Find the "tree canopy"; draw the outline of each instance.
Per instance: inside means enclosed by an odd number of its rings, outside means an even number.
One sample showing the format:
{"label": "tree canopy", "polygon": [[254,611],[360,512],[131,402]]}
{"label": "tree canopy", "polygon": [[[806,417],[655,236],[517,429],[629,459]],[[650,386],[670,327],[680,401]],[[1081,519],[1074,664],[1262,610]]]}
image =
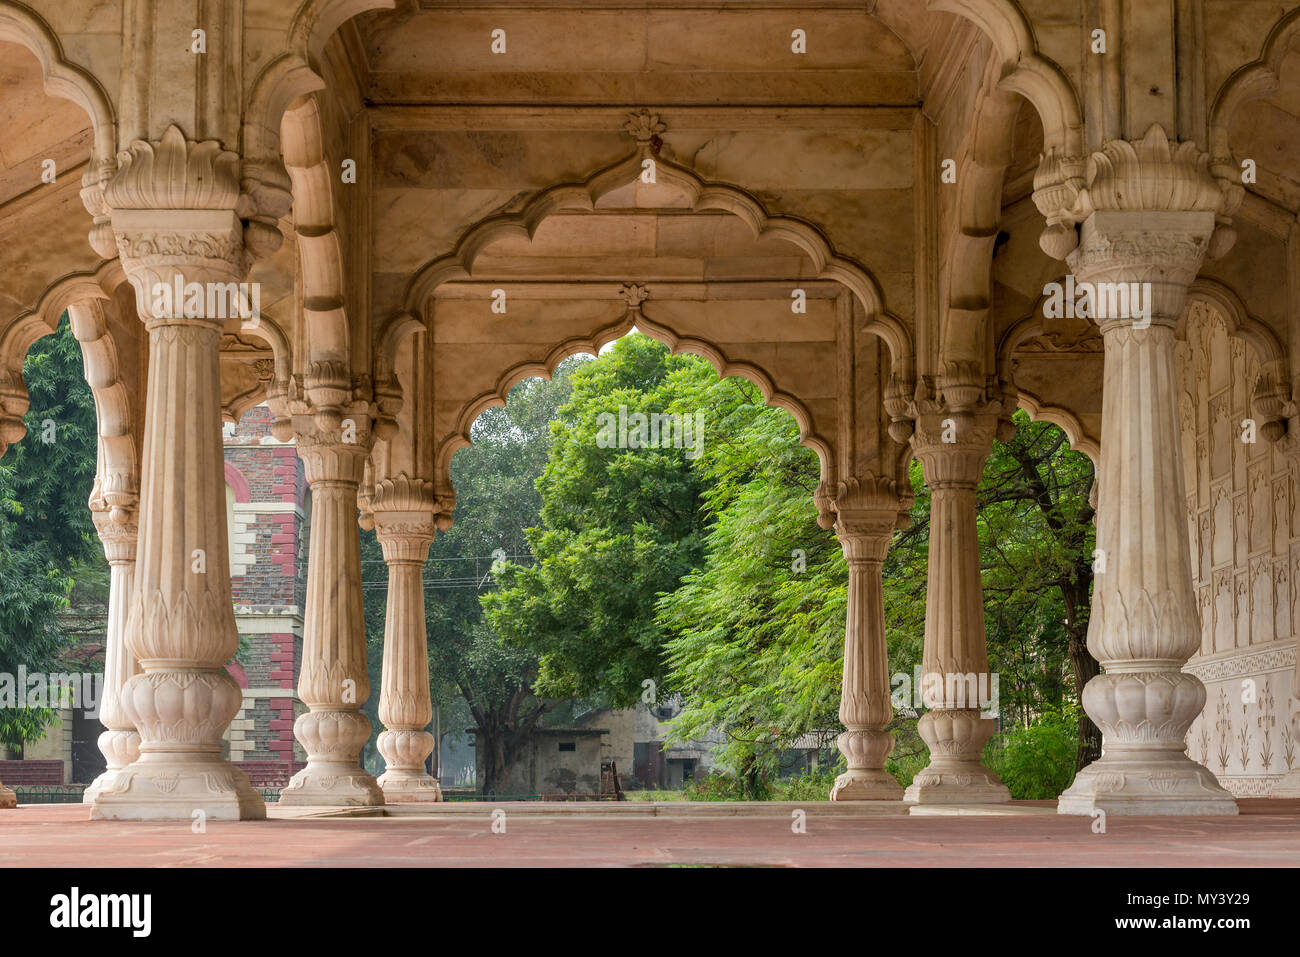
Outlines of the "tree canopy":
{"label": "tree canopy", "polygon": [[707,517],[700,508],[704,482],[683,448],[617,448],[598,441],[603,416],[666,414],[694,413],[693,397],[702,372],[699,359],[668,355],[664,346],[637,332],[621,339],[607,353],[573,371],[571,397],[558,411],[551,429],[549,458],[537,486],[542,502],[539,524],[525,532],[535,562],[530,568],[508,563],[501,571],[501,589],[483,597],[489,623],[511,646],[530,649],[540,659],[535,691],[545,696],[597,698],[613,707],[633,704],[644,693],[647,681],[663,684],[665,631],[655,615],[655,596],[670,590],[702,560]]}

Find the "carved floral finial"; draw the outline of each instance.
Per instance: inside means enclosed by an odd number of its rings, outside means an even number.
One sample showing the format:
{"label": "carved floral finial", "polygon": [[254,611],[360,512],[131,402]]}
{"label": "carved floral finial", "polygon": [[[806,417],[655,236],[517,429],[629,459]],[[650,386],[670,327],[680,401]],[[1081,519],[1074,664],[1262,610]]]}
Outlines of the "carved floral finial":
{"label": "carved floral finial", "polygon": [[657,154],[662,144],[661,134],[666,131],[666,126],[660,119],[659,115],[644,110],[630,114],[625,127],[626,131],[634,137],[639,148],[643,150],[648,148]]}
{"label": "carved floral finial", "polygon": [[624,283],[620,289],[619,294],[622,299],[633,309],[639,309],[641,303],[649,298],[649,293],[647,288],[643,285],[632,283]]}

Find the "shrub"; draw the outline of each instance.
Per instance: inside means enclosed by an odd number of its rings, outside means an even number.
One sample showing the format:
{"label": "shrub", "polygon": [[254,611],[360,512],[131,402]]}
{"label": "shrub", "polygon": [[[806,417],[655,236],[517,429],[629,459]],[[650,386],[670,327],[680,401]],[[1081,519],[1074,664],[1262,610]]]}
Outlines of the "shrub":
{"label": "shrub", "polygon": [[792,777],[780,779],[775,783],[772,799],[786,801],[827,801],[836,778],[845,769],[841,759],[840,766]]}
{"label": "shrub", "polygon": [[985,748],[984,756],[987,766],[1000,776],[1016,800],[1055,799],[1073,782],[1077,753],[1078,715],[1074,710],[1045,712],[1028,727],[1014,729],[994,737]]}

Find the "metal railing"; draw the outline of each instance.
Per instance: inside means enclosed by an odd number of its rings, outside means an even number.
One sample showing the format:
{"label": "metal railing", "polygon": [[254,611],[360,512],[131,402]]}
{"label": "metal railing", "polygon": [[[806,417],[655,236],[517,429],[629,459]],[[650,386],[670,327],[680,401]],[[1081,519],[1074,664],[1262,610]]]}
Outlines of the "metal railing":
{"label": "metal railing", "polygon": [[85,789],[85,785],[14,785],[11,789],[15,792],[19,804],[71,804],[82,803]]}
{"label": "metal railing", "polygon": [[515,802],[530,801],[534,802],[617,801],[617,796],[613,794],[570,794],[566,793],[544,794],[484,794],[477,792],[455,791],[444,788],[443,794],[445,801],[472,802]]}
{"label": "metal railing", "polygon": [[[444,789],[444,800],[451,802],[534,802],[615,801],[617,796],[610,794],[568,794],[564,793],[548,794],[503,794],[487,795],[473,791],[454,789]],[[70,804],[83,803],[85,785],[14,785],[13,789],[17,796],[19,804]],[[279,800],[282,787],[261,787],[256,789],[267,803],[274,803]]]}

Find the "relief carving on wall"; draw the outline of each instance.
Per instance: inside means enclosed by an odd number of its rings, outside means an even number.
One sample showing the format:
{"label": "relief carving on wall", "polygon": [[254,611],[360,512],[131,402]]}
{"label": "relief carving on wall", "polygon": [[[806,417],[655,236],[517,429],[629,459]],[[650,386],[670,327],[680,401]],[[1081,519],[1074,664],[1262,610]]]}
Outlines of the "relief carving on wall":
{"label": "relief carving on wall", "polygon": [[1224,785],[1240,794],[1268,794],[1269,782],[1297,765],[1300,749],[1289,718],[1296,705],[1291,685],[1296,651],[1290,641],[1300,630],[1300,522],[1293,515],[1300,469],[1281,448],[1257,433],[1252,444],[1240,424],[1251,417],[1250,404],[1261,366],[1254,350],[1229,335],[1227,321],[1208,305],[1198,302],[1188,309],[1185,333],[1188,347],[1178,349],[1182,393],[1179,412],[1184,450],[1194,450],[1195,461],[1187,468],[1191,561],[1202,627],[1201,649],[1186,667],[1210,685],[1209,703],[1189,732],[1188,743],[1193,755],[1225,778]]}

